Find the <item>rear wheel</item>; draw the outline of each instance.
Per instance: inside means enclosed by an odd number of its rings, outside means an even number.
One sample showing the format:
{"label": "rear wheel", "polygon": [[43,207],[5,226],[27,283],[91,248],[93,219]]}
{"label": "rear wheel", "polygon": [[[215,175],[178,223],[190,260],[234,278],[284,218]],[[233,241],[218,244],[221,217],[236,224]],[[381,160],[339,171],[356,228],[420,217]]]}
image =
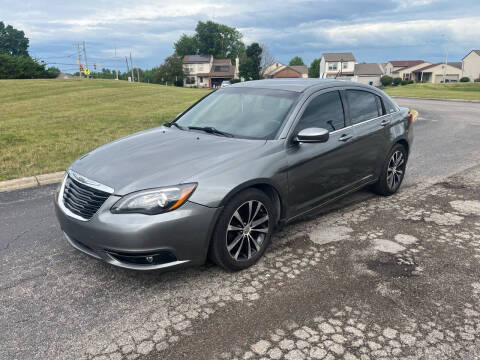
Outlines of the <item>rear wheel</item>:
{"label": "rear wheel", "polygon": [[388,196],[397,192],[404,178],[407,160],[407,153],[405,147],[400,144],[396,144],[390,152],[382,168],[379,180],[374,186],[374,191],[378,194]]}
{"label": "rear wheel", "polygon": [[219,219],[215,229],[209,253],[210,259],[227,270],[236,271],[244,269],[256,263],[263,254],[268,246],[274,227],[275,218],[274,207],[270,198],[260,190],[251,188],[244,191],[235,196],[225,207]]}

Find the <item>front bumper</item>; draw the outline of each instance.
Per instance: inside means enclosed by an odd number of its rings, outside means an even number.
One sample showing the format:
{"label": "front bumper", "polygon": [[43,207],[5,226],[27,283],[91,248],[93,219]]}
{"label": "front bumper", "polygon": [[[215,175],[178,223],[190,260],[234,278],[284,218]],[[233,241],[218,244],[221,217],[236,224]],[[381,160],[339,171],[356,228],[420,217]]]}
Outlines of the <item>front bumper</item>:
{"label": "front bumper", "polygon": [[[68,242],[77,249],[89,255],[113,265],[136,270],[151,270],[201,264],[205,262],[210,239],[216,220],[221,208],[211,208],[188,201],[179,208],[167,213],[156,215],[130,214],[112,214],[109,209],[121,198],[112,194],[89,221],[84,221],[71,217],[64,212],[58,202],[58,192],[55,197],[55,209],[58,220]],[[152,262],[145,261],[149,256]]]}

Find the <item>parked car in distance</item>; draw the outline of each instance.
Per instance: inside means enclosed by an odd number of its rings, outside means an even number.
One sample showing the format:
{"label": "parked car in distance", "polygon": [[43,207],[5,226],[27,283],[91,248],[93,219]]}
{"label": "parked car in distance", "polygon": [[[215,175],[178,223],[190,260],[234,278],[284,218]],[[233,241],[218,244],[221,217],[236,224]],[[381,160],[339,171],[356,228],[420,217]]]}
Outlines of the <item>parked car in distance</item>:
{"label": "parked car in distance", "polygon": [[224,80],[223,82],[222,80],[221,88],[227,87],[231,85],[230,81],[226,80]]}
{"label": "parked car in distance", "polygon": [[413,138],[412,118],[407,108],[399,108],[389,96],[374,87],[346,81],[310,79],[289,79],[285,80],[263,80],[240,83],[212,92],[165,125],[131,135],[100,147],[81,157],[70,166],[55,198],[56,214],[68,242],[77,249],[113,265],[140,270],[161,269],[205,263],[207,257],[226,269],[234,271],[244,269],[255,263],[265,252],[275,229],[367,185],[371,185],[379,195],[393,195],[402,183]]}

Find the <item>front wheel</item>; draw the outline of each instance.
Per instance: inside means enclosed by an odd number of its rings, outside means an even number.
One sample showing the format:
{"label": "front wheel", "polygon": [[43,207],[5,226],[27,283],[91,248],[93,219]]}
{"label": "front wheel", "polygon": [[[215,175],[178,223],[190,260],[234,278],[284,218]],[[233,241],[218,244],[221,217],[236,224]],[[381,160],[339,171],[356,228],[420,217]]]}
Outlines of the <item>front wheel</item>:
{"label": "front wheel", "polygon": [[237,271],[247,268],[257,262],[264,253],[269,243],[274,228],[274,224],[276,217],[274,207],[270,198],[260,190],[251,188],[244,191],[235,196],[224,208],[217,223],[209,252],[210,259],[218,265],[230,271]]}
{"label": "front wheel", "polygon": [[400,144],[396,144],[390,152],[382,168],[379,180],[374,186],[374,191],[378,194],[388,196],[397,192],[404,178],[407,160],[407,153],[405,147]]}

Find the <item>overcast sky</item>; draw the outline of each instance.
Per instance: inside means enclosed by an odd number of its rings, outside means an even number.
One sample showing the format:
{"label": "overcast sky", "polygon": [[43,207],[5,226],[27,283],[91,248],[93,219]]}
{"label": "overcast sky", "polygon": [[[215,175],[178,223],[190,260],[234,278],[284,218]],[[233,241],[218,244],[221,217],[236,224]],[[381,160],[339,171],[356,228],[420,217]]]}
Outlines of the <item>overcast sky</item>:
{"label": "overcast sky", "polygon": [[73,72],[76,53],[75,42],[86,41],[88,63],[99,62],[102,67],[114,67],[114,48],[116,44],[122,60],[119,64],[121,70],[125,70],[125,56],[132,52],[134,63],[145,69],[162,63],[163,59],[173,52],[173,43],[183,33],[192,34],[198,20],[213,20],[236,28],[243,34],[246,45],[255,41],[267,44],[272,55],[281,62],[287,62],[295,55],[301,56],[307,65],[324,52],[352,51],[358,62],[382,62],[399,59],[421,59],[434,62],[444,61],[448,36],[450,40],[449,61],[459,61],[472,49],[480,49],[480,0],[371,0],[301,1],[285,0],[275,1],[247,0],[225,1],[179,0],[137,1],[91,0],[73,1],[61,0],[35,1],[31,0],[0,0],[0,20],[24,30],[30,41],[30,54],[40,59],[67,65],[56,65],[63,70]]}

